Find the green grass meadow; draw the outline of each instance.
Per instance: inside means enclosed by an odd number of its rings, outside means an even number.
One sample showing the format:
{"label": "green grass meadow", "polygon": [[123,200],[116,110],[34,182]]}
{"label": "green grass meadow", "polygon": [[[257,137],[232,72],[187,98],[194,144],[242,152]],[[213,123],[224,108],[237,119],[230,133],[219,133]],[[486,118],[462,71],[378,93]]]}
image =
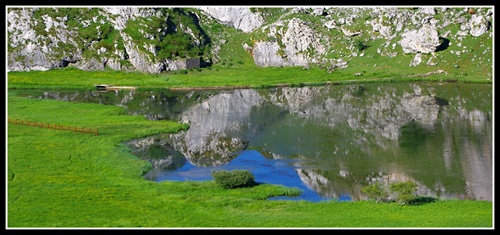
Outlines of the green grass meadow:
{"label": "green grass meadow", "polygon": [[[441,73],[419,76],[436,70],[431,69],[400,71],[397,64],[386,65],[384,69],[374,68],[368,69],[361,67],[343,69],[329,73],[322,69],[313,67],[305,70],[303,67],[269,68],[256,67],[243,65],[229,68],[218,66],[208,68],[166,72],[159,74],[148,74],[137,72],[126,72],[109,70],[103,71],[85,71],[74,68],[67,68],[44,71],[14,72],[8,72],[8,89],[61,89],[94,90],[96,84],[112,84],[116,86],[132,86],[142,90],[155,89],[198,88],[232,88],[236,87],[251,88],[257,88],[279,86],[309,86],[334,84],[332,85],[355,83],[378,82],[430,81],[439,82],[455,81],[473,83],[492,83],[491,79],[482,75],[462,77],[450,74]],[[358,77],[352,74],[362,74]]]}
{"label": "green grass meadow", "polygon": [[17,89],[67,89],[86,90],[95,89],[93,84],[113,84],[119,86],[136,86],[141,89],[152,89],[225,86],[249,86],[262,87],[285,83],[291,85],[322,84],[327,81],[347,81],[353,77],[346,76],[333,77],[318,69],[305,70],[301,68],[273,69],[227,69],[219,71],[215,68],[178,73],[154,75],[108,71],[97,71],[91,72],[68,68],[59,70],[8,73],[7,115],[9,119],[94,129],[98,130],[99,135],[94,134],[7,123],[6,216],[6,227],[11,229],[22,228],[479,228],[490,229],[493,225],[493,202],[462,200],[439,200],[419,205],[402,206],[396,203],[376,203],[372,201],[346,202],[271,201],[266,199],[272,196],[297,194],[296,189],[275,185],[263,184],[248,188],[224,189],[213,181],[193,182],[175,182],[165,181],[157,183],[142,178],[151,167],[149,163],[134,156],[122,143],[129,140],[164,133],[173,133],[185,130],[190,127],[180,123],[169,121],[152,121],[140,116],[128,116],[123,107],[84,103],[78,103],[44,99],[35,99],[16,96]]}

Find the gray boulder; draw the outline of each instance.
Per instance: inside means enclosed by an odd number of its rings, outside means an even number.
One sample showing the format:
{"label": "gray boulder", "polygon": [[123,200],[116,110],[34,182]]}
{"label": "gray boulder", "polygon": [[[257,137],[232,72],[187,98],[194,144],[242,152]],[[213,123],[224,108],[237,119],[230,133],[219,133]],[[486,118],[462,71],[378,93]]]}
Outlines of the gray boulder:
{"label": "gray boulder", "polygon": [[437,30],[434,26],[428,25],[423,25],[423,27],[417,30],[412,30],[402,34],[402,39],[400,43],[404,53],[426,53],[424,54],[430,53],[436,51],[436,48],[440,45],[439,36]]}

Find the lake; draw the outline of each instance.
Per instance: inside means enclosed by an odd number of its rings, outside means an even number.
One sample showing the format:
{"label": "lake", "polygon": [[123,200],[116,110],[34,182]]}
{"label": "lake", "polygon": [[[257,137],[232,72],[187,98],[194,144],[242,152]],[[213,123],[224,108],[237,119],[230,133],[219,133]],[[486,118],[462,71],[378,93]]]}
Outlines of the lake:
{"label": "lake", "polygon": [[178,133],[153,136],[125,143],[137,157],[150,161],[153,167],[144,177],[149,180],[158,181],[169,180],[184,181],[211,180],[210,171],[217,170],[248,169],[254,174],[257,182],[284,185],[301,189],[304,193],[298,197],[278,197],[271,200],[338,200],[355,201],[369,199],[362,192],[363,187],[378,182],[385,184],[410,180],[418,183],[417,195],[446,199],[492,200],[493,189],[493,111],[492,107],[493,91],[491,84],[433,83],[414,82],[410,83],[376,83],[303,87],[285,87],[262,89],[204,90],[188,91],[111,91],[107,92],[91,91],[86,92],[40,91],[24,92],[28,96],[63,100],[75,102],[91,102],[125,107],[131,115],[141,115],[153,120],[174,120],[191,124],[189,130]]}

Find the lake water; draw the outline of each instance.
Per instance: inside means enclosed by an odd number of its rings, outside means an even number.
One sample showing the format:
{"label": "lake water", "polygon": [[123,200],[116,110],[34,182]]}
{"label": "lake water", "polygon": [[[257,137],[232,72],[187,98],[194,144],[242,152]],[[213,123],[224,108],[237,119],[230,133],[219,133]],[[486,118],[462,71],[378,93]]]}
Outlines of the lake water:
{"label": "lake water", "polygon": [[492,84],[426,83],[389,83],[307,87],[288,87],[264,89],[252,89],[185,91],[55,92],[30,92],[29,96],[80,102],[90,102],[124,106],[130,114],[144,116],[152,120],[166,119],[189,123],[191,129],[179,133],[154,136],[126,143],[135,155],[152,163],[153,169],[144,176],[153,181],[172,180],[211,180],[210,171],[221,169],[248,169],[254,174],[257,182],[283,185],[300,188],[304,193],[298,197],[292,198],[285,197],[272,199],[303,200],[317,201],[330,199],[353,201],[366,200],[367,196],[362,193],[362,188],[377,181],[387,185],[394,182],[412,180],[418,184],[417,195],[448,199],[492,200],[493,189],[493,110],[492,106],[493,94]]}

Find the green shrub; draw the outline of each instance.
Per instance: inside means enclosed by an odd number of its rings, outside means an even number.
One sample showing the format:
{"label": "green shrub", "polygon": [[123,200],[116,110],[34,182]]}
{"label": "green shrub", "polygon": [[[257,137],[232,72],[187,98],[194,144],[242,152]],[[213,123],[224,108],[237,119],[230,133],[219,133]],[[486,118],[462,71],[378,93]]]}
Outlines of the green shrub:
{"label": "green shrub", "polygon": [[223,187],[228,189],[233,188],[244,187],[248,187],[256,185],[256,183],[254,180],[254,175],[248,170],[237,170],[229,171],[223,170],[219,170],[217,171],[212,171],[211,175],[217,184]]}
{"label": "green shrub", "polygon": [[399,182],[391,183],[388,187],[388,189],[378,182],[375,183],[362,188],[362,192],[366,194],[370,199],[375,199],[377,203],[380,202],[388,202],[390,197],[389,191],[393,195],[396,201],[401,204],[410,204],[419,197],[415,194],[418,185],[412,181],[407,181],[405,182]]}
{"label": "green shrub", "polygon": [[417,198],[415,194],[418,185],[415,182],[411,181],[405,181],[407,182],[402,182],[392,183],[389,187],[390,191],[394,193],[396,193],[396,200],[401,204],[408,204],[413,200]]}
{"label": "green shrub", "polygon": [[361,52],[368,48],[369,46],[364,43],[364,42],[360,40],[356,40],[355,42],[355,46],[356,46],[359,52]]}
{"label": "green shrub", "polygon": [[387,199],[389,195],[386,189],[380,182],[376,182],[376,183],[370,185],[363,188],[362,187],[362,192],[366,194],[367,194],[368,197],[371,198],[375,199],[377,203],[383,201],[387,201]]}

